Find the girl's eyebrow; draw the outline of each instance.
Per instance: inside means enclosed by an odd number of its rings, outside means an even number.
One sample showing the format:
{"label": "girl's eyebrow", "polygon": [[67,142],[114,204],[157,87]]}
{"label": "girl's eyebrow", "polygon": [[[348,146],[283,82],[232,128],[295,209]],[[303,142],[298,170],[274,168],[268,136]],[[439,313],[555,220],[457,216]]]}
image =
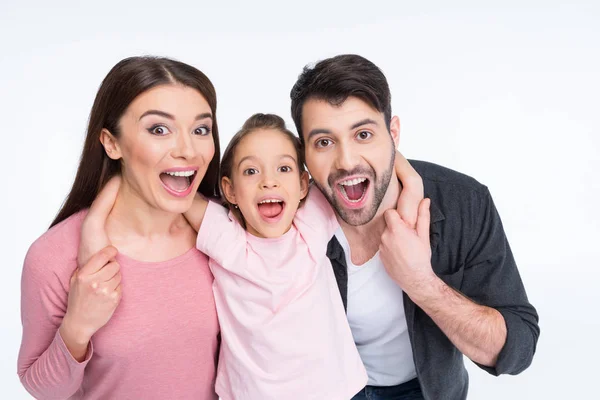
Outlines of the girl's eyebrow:
{"label": "girl's eyebrow", "polygon": [[[253,156],[254,155],[250,155],[244,157],[239,161],[238,166],[242,164],[243,162],[248,160],[253,161],[258,161],[257,157]],[[280,154],[280,159],[287,158],[291,159],[295,164],[296,160],[292,155],[286,154],[282,154],[281,156]]]}

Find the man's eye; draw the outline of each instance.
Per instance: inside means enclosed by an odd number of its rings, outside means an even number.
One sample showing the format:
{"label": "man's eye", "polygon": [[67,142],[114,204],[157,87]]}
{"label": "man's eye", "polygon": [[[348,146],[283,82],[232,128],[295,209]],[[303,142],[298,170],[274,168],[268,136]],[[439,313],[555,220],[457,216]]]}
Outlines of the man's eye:
{"label": "man's eye", "polygon": [[357,137],[362,140],[366,140],[370,138],[372,135],[372,133],[367,131],[362,131],[357,134]]}
{"label": "man's eye", "polygon": [[148,129],[148,130],[151,134],[161,136],[159,135],[164,135],[168,133],[169,133],[169,131],[167,127],[163,125],[155,125]]}
{"label": "man's eye", "polygon": [[315,142],[316,146],[317,147],[321,148],[326,147],[330,145],[331,145],[332,141],[329,139],[320,139]]}

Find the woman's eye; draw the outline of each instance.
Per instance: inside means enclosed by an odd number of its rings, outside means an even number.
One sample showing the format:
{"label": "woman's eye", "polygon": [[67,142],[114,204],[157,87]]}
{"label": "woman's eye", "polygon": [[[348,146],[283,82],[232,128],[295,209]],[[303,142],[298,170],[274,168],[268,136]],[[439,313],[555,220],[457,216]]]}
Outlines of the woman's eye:
{"label": "woman's eye", "polygon": [[362,131],[357,134],[357,137],[362,140],[366,140],[370,138],[372,135],[372,133],[367,131]]}
{"label": "woman's eye", "polygon": [[211,132],[210,128],[209,128],[205,126],[202,126],[195,129],[194,132],[195,135],[205,136],[209,134]]}
{"label": "woman's eye", "polygon": [[289,166],[281,166],[279,169],[280,172],[291,172],[292,170],[293,169]]}
{"label": "woman's eye", "polygon": [[169,133],[169,131],[167,127],[163,125],[156,125],[147,130],[152,134],[157,135],[164,135],[168,133]]}
{"label": "woman's eye", "polygon": [[329,146],[332,142],[330,139],[320,139],[315,142],[316,147],[321,148]]}
{"label": "woman's eye", "polygon": [[255,169],[253,168],[249,168],[243,171],[244,176],[245,175],[253,175],[258,173],[259,172]]}

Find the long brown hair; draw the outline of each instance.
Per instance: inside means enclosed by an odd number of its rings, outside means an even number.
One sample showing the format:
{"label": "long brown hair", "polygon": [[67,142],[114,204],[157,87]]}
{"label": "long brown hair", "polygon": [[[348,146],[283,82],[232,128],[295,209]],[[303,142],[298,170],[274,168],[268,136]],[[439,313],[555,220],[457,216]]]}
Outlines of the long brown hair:
{"label": "long brown hair", "polygon": [[[284,120],[280,116],[273,114],[256,113],[247,119],[240,130],[236,133],[230,141],[224,152],[221,167],[219,180],[220,184],[222,204],[229,209],[243,227],[246,228],[245,221],[240,210],[228,201],[224,193],[223,186],[223,177],[227,177],[233,182],[232,174],[233,170],[233,165],[236,149],[243,138],[256,131],[262,129],[271,129],[279,131],[291,141],[296,152],[298,170],[300,175],[306,171],[305,166],[304,153],[302,150],[299,138],[287,128]],[[302,199],[300,203],[302,205],[305,199]]]}
{"label": "long brown hair", "polygon": [[119,121],[127,108],[137,96],[158,85],[177,83],[198,90],[209,104],[213,120],[212,129],[215,152],[198,190],[206,197],[218,196],[219,190],[218,178],[220,165],[220,151],[216,111],[217,103],[215,89],[211,82],[201,71],[187,64],[167,58],[145,56],[126,58],[115,65],[104,79],[98,91],[90,114],[86,137],[77,172],[73,185],[62,207],[50,227],[55,225],[81,210],[89,207],[103,186],[111,177],[120,172],[120,161],[109,159],[100,141],[100,132],[105,128],[117,138],[120,134]]}

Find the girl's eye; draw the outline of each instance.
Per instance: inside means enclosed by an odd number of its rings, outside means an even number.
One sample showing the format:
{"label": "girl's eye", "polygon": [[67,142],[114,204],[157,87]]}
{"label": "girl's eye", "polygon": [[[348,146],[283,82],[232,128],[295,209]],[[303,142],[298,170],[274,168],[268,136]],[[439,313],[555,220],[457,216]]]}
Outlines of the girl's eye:
{"label": "girl's eye", "polygon": [[168,132],[169,134],[169,130],[166,126],[162,125],[155,125],[148,129],[148,130],[151,134],[160,136],[161,135],[166,135]]}
{"label": "girl's eye", "polygon": [[368,131],[360,131],[357,135],[357,137],[361,140],[365,140],[369,139],[372,135],[372,133]]}
{"label": "girl's eye", "polygon": [[253,175],[259,173],[257,172],[259,171],[254,168],[249,168],[243,171],[244,176],[245,175]]}
{"label": "girl's eye", "polygon": [[332,141],[329,139],[320,139],[315,142],[316,147],[321,148],[327,147],[327,146],[331,145]]}
{"label": "girl's eye", "polygon": [[292,171],[292,167],[288,166],[282,166],[278,168],[279,172],[285,172],[283,173],[290,172]]}
{"label": "girl's eye", "polygon": [[206,136],[211,132],[210,128],[209,128],[205,126],[202,126],[197,128],[193,132],[195,135]]}

